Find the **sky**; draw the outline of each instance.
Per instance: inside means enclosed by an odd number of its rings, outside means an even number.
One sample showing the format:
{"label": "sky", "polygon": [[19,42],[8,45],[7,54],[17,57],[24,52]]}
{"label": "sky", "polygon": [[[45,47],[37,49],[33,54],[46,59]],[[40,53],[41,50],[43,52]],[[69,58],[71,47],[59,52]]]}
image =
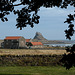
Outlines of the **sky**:
{"label": "sky", "polygon": [[[68,14],[73,13],[74,9],[73,7],[69,7],[68,9],[62,9],[54,7],[55,8],[47,8],[41,7],[39,13],[38,11],[38,15],[40,15],[40,21],[39,19],[40,23],[39,24],[35,24],[34,27],[35,28],[32,28],[29,26],[26,27],[21,30],[16,28],[15,24],[16,26],[16,16],[15,15],[11,13],[11,15],[7,16],[9,21],[8,22],[4,22],[0,21],[0,39],[3,39],[7,36],[22,36],[27,39],[33,38],[31,39],[33,39],[37,31],[38,32],[42,33],[42,34],[46,39],[51,40],[66,40],[66,39],[65,35],[64,30],[68,29],[68,24],[64,23],[64,22],[66,19]],[[75,34],[72,38],[73,41],[75,36]]]}

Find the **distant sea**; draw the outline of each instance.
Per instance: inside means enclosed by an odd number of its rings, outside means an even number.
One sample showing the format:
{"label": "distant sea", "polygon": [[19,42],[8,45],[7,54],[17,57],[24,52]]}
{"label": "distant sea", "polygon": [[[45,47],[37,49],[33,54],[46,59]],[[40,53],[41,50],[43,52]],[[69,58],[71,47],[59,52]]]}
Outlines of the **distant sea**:
{"label": "distant sea", "polygon": [[55,46],[53,47],[57,46],[64,47],[68,46],[72,46],[74,44],[44,44],[44,45]]}

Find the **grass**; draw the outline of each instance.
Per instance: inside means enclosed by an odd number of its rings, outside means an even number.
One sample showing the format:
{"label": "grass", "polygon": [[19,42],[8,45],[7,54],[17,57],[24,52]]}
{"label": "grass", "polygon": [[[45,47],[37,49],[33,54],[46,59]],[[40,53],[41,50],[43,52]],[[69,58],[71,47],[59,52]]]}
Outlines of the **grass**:
{"label": "grass", "polygon": [[30,49],[0,49],[0,55],[52,55],[56,54],[57,55],[61,55],[67,52],[65,51],[67,50],[44,50],[34,49],[36,50],[32,49],[28,50]]}
{"label": "grass", "polygon": [[51,67],[47,66],[49,67],[43,66],[37,66],[39,67],[35,66],[36,67],[32,66],[34,67],[29,66],[25,67],[22,67],[18,66],[20,67],[16,66],[14,67],[0,67],[0,75],[4,74],[5,75],[11,74],[14,75],[14,74],[21,75],[75,75],[75,68],[71,68],[70,70],[67,70],[63,67],[57,66],[59,67]]}

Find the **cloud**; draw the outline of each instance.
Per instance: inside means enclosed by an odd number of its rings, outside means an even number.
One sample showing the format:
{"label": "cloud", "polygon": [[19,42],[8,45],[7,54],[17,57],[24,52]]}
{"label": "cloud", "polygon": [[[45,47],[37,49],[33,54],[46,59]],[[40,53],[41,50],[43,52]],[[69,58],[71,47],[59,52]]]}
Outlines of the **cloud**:
{"label": "cloud", "polygon": [[39,15],[44,16],[65,16],[71,13],[75,13],[73,11],[75,10],[71,9],[64,9],[53,7],[55,8],[44,8],[42,6],[39,12]]}

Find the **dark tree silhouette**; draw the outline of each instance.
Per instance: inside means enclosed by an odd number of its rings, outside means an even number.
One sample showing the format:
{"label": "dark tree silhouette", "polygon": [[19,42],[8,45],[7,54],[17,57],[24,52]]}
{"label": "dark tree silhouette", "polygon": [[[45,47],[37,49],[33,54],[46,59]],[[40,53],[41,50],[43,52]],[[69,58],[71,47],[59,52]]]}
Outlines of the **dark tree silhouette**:
{"label": "dark tree silhouette", "polygon": [[[6,15],[10,15],[11,12],[15,13],[14,14],[18,16],[17,20],[16,18],[17,24],[16,23],[17,28],[23,29],[21,28],[28,26],[26,25],[31,25],[29,26],[34,27],[34,24],[38,24],[39,22],[40,15],[39,17],[38,12],[39,10],[40,12],[40,7],[42,7],[49,8],[47,7],[51,8],[56,7],[64,9],[62,8],[65,8],[66,10],[69,5],[73,7],[75,7],[75,0],[40,0],[42,1],[38,0],[0,0],[0,17],[1,21],[6,22],[4,21],[8,21],[8,17],[7,19]],[[71,15],[73,14],[69,14],[68,17],[64,23],[68,23],[69,25],[67,30],[65,30],[66,36],[67,39],[71,39],[71,35],[72,37],[75,31],[74,28],[74,24],[72,23],[75,19],[75,14]],[[69,53],[70,51],[70,54],[68,55],[64,55],[64,59],[63,57],[62,61],[67,64],[64,65],[68,68],[69,68],[73,66],[75,66],[75,63],[74,59],[69,58],[75,56],[74,50],[75,46],[74,44],[74,46],[66,49]],[[19,9],[15,10],[15,7],[21,6],[22,5],[23,6],[22,9]]]}
{"label": "dark tree silhouette", "polygon": [[65,29],[66,37],[69,39],[71,39],[71,35],[72,37],[75,31],[73,27],[74,27],[74,24],[71,23],[75,20],[74,17],[75,19],[75,14],[71,15],[72,14],[69,14],[67,19],[64,23],[68,22],[67,23],[69,24],[68,28],[70,29],[66,30]]}
{"label": "dark tree silhouette", "polygon": [[[30,25],[32,27],[35,25],[33,24],[38,24],[39,22],[40,15],[39,17],[38,14],[39,9],[40,11],[40,7],[42,7],[42,6],[47,8],[50,7],[50,8],[54,7],[63,8],[67,9],[68,5],[70,5],[74,7],[75,7],[75,0],[40,0],[42,1],[39,0],[0,0],[0,18],[3,22],[8,21],[7,17],[4,16],[11,14],[9,13],[14,12],[12,13],[17,14],[18,18],[16,19],[17,23],[17,25],[16,23],[17,28],[23,29],[21,28],[28,26],[26,25]],[[20,9],[15,10],[14,8],[20,6],[22,5],[23,7],[24,8]],[[72,15],[69,16],[68,14],[69,18],[73,19],[74,16]],[[67,21],[68,23],[72,20],[68,19],[67,19],[66,23]],[[68,32],[66,29],[66,33],[68,34]],[[67,35],[68,37],[66,37],[70,39],[69,36]],[[69,26],[72,28],[74,27]],[[18,3],[16,2],[18,1]]]}
{"label": "dark tree silhouette", "polygon": [[66,54],[64,54],[62,59],[60,60],[64,65],[66,68],[67,69],[69,69],[74,66],[75,68],[75,45],[71,46],[73,47],[66,47],[66,51],[70,53]]}

